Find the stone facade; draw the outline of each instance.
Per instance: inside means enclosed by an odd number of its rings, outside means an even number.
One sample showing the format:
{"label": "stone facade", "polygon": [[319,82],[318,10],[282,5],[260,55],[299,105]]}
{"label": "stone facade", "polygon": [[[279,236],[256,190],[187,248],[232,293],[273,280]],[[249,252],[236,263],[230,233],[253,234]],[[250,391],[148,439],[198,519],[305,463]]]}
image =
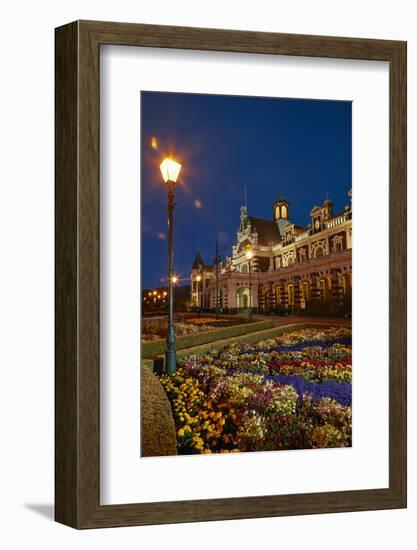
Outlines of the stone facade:
{"label": "stone facade", "polygon": [[352,278],[352,220],[351,191],[349,191],[350,203],[339,214],[333,214],[333,204],[327,198],[321,206],[314,206],[310,212],[311,223],[306,227],[298,226],[291,222],[288,202],[280,196],[273,204],[273,220],[266,220],[249,216],[245,205],[240,208],[240,223],[236,236],[236,243],[232,248],[232,254],[216,266],[204,264],[201,254],[197,254],[191,273],[191,301],[194,306],[207,310],[216,309],[216,288],[220,310],[227,313],[234,313],[248,309],[249,305],[260,313],[286,312],[335,313],[350,313]]}
{"label": "stone facade", "polygon": [[199,251],[196,255],[192,268],[191,287],[191,302],[193,306],[202,309],[208,309],[207,296],[207,291],[212,280],[213,274],[213,265],[205,265]]}

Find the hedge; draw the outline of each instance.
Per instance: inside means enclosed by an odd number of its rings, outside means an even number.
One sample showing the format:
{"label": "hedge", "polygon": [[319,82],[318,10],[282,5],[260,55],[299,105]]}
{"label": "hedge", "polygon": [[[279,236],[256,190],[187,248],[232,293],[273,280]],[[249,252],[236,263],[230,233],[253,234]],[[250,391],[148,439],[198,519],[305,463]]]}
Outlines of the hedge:
{"label": "hedge", "polygon": [[[274,326],[274,320],[268,320],[251,323],[248,323],[215,329],[199,333],[178,336],[176,340],[176,349],[180,350],[201,345],[219,340],[226,339],[264,330]],[[150,342],[143,343],[141,352],[142,358],[151,358],[161,354],[166,350],[166,339],[160,339]]]}
{"label": "hedge", "polygon": [[[273,328],[269,330],[265,329],[252,334],[247,334],[243,336],[231,338],[227,343],[220,344],[222,345],[217,347],[216,342],[214,342],[200,346],[192,350],[192,355],[201,355],[209,351],[216,350],[227,345],[231,345],[238,342],[241,343],[252,343],[275,337],[283,333],[313,326],[311,323],[296,323],[294,324]],[[143,359],[141,364],[153,370],[153,359]],[[185,349],[177,352],[177,359],[181,359],[190,354],[189,350]]]}

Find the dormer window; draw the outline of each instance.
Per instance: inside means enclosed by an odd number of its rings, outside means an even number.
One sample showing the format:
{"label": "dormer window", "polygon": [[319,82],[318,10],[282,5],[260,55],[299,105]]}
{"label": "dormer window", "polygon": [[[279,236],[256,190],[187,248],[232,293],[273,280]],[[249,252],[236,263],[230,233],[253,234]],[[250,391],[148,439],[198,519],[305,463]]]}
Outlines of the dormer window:
{"label": "dormer window", "polygon": [[333,251],[336,252],[341,252],[343,249],[343,238],[341,235],[337,235],[332,239],[333,245]]}

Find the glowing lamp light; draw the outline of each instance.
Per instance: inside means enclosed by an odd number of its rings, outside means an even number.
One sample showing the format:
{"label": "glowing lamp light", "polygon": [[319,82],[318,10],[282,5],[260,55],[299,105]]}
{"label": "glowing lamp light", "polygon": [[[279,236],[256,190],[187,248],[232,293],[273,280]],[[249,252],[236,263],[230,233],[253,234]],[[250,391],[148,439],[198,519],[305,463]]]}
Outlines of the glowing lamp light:
{"label": "glowing lamp light", "polygon": [[171,280],[172,284],[176,284],[178,281],[178,277],[174,275],[174,276],[171,277]]}
{"label": "glowing lamp light", "polygon": [[160,165],[160,169],[165,183],[171,182],[175,184],[176,183],[181,169],[181,166],[182,165],[170,158],[165,158]]}
{"label": "glowing lamp light", "polygon": [[253,256],[253,252],[252,250],[248,250],[246,253],[246,257],[248,260],[252,260]]}
{"label": "glowing lamp light", "polygon": [[198,283],[199,282],[201,281],[201,275],[197,275],[196,279]]}

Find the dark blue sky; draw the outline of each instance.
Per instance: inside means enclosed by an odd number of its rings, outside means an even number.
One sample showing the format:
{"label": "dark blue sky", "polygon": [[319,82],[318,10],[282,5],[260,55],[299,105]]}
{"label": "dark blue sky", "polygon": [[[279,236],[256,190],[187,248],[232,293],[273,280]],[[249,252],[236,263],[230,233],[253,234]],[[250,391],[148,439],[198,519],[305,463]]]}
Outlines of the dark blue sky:
{"label": "dark blue sky", "polygon": [[[307,100],[148,92],[141,92],[142,125],[141,129],[142,265],[142,287],[147,288],[164,284],[160,281],[166,276],[167,250],[166,231],[166,190],[162,181],[158,165],[168,152],[183,165],[177,190],[174,226],[175,234],[175,269],[186,285],[196,251],[200,249],[205,263],[212,263],[216,238],[229,255],[239,223],[240,207],[244,202],[244,186],[247,190],[248,215],[272,220],[272,203],[280,194],[290,202],[290,218],[296,225],[308,225],[311,206],[322,203],[328,193],[336,212],[349,203],[347,193],[351,186],[352,168],[351,135],[351,103],[343,101]],[[157,148],[152,148],[152,137],[157,139]]]}

